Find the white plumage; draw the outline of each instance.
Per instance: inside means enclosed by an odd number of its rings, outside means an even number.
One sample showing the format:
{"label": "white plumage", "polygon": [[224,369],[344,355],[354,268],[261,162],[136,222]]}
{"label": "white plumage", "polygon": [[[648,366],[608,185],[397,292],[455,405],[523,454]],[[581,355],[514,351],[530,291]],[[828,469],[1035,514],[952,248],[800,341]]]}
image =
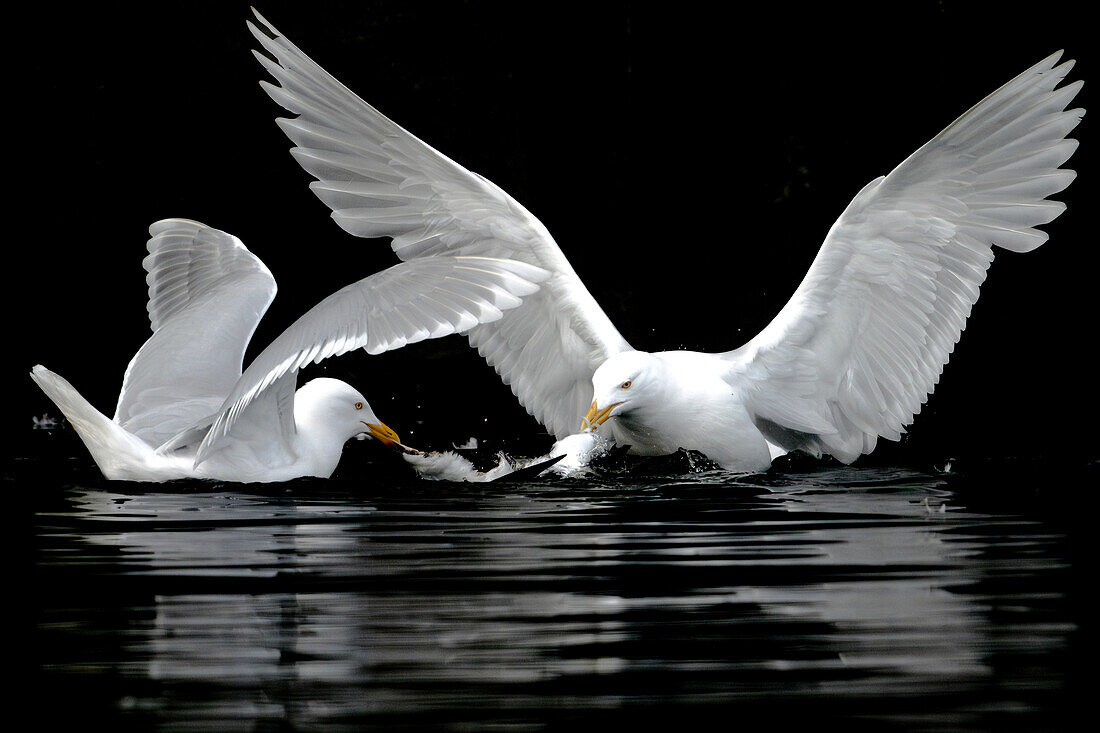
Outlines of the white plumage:
{"label": "white plumage", "polygon": [[504,191],[418,140],[347,89],[257,15],[267,32],[248,24],[268,55],[256,54],[278,85],[260,82],[273,99],[296,116],[277,122],[294,143],[293,156],[316,180],[311,186],[344,230],[361,237],[391,236],[393,250],[406,262],[441,253],[489,255],[519,259],[551,271],[541,290],[499,320],[470,329],[469,339],[531,414],[560,439],[583,426],[609,432],[618,444],[647,455],[694,448],[733,470],[760,470],[776,455],[793,450],[830,454],[847,463],[874,449],[879,436],[896,441],[932,391],[970,313],[997,247],[1027,253],[1047,240],[1037,227],[1052,221],[1065,207],[1046,198],[1066,188],[1076,174],[1060,168],[1077,146],[1068,136],[1085,112],[1067,108],[1083,82],[1057,87],[1073,65],[1054,53],[985,98],[892,171],[865,186],[836,221],[795,295],[764,330],[741,348],[726,353],[640,352],[631,348],[590,295],[545,227]]}
{"label": "white plumage", "polygon": [[452,334],[498,318],[533,293],[548,274],[533,265],[492,257],[442,255],[397,265],[342,288],[313,307],[269,344],[242,373],[245,348],[276,293],[276,282],[264,264],[234,236],[193,221],[172,218],[152,224],[145,263],[149,292],[148,311],[153,334],[129,362],[113,420],[96,410],[65,380],[39,364],[31,375],[74,426],[104,475],[110,479],[157,481],[194,477],[239,481],[279,481],[304,476],[329,476],[336,469],[344,442],[360,433],[391,444],[397,435],[378,419],[363,396],[349,385],[336,379],[318,378],[295,390],[297,371],[306,365],[362,347],[372,355],[425,339]]}

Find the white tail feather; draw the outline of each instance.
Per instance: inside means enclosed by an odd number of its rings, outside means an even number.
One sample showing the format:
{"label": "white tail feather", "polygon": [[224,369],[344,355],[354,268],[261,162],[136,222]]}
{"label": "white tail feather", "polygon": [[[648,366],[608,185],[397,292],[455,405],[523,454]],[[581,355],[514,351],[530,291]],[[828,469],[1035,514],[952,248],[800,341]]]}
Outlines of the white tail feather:
{"label": "white tail feather", "polygon": [[95,408],[65,379],[41,365],[35,365],[32,370],[30,376],[61,411],[83,441],[103,475],[109,479],[127,479],[127,467],[143,464],[152,451],[150,446],[126,431]]}

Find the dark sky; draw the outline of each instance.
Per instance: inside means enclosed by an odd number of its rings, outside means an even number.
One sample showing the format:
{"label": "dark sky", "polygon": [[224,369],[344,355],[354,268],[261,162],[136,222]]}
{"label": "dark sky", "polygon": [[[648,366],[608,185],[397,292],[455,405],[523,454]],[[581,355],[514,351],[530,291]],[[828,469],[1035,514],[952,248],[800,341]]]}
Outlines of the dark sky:
{"label": "dark sky", "polygon": [[[862,185],[891,168],[998,85],[1060,47],[1079,62],[1070,79],[1094,79],[1095,31],[1074,3],[919,2],[805,9],[777,2],[751,12],[714,10],[716,3],[521,4],[515,3],[261,2],[255,4],[276,27],[361,96],[437,149],[502,186],[545,223],[599,302],[635,348],[728,350],[760,330],[791,295],[832,222]],[[165,217],[190,217],[238,235],[273,271],[281,290],[254,340],[259,348],[330,291],[397,262],[385,241],[357,240],[339,229],[313,194],[272,119],[282,112],[256,85],[264,72],[250,54],[249,3],[48,4],[7,33],[17,54],[18,100],[9,110],[8,152],[18,196],[8,214],[9,303],[8,384],[17,404],[5,410],[6,429],[22,430],[51,406],[25,374],[37,362],[56,370],[110,416],[127,362],[148,334],[142,261],[149,223]],[[1094,429],[1075,427],[1080,415],[1095,413],[1094,373],[1096,236],[1089,222],[1096,188],[1089,117],[1076,132],[1083,146],[1069,164],[1081,175],[1064,195],[1069,211],[1047,228],[1052,241],[1030,255],[999,255],[943,381],[911,432],[915,450],[1040,455],[1066,449],[1095,454]],[[470,436],[532,437],[542,430],[462,339],[453,337],[374,358],[356,352],[307,373],[343,377],[363,390],[380,416],[411,442],[434,447]],[[1088,85],[1075,105],[1090,107]]]}

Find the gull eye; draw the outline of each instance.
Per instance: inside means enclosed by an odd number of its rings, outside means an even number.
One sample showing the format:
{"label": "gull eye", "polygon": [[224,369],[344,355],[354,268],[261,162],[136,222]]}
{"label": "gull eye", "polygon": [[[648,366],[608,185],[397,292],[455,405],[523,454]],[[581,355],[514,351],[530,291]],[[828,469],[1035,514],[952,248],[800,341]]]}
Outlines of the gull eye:
{"label": "gull eye", "polygon": [[631,386],[632,382],[631,380],[627,380],[620,385],[620,388],[626,390],[624,389],[629,389]]}
{"label": "gull eye", "polygon": [[356,410],[361,410],[363,406],[363,402],[356,402],[354,406]]}

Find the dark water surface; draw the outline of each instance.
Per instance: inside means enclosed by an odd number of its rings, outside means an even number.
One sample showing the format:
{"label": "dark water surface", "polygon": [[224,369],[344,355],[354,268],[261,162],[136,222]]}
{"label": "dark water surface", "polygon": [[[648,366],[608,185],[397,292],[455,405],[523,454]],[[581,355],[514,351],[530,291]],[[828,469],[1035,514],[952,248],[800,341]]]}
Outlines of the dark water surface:
{"label": "dark water surface", "polygon": [[1088,690],[1085,636],[1091,633],[1085,527],[1072,498],[1095,488],[1095,465],[1050,472],[1009,462],[944,473],[879,466],[794,465],[762,476],[743,477],[689,468],[520,484],[456,485],[409,479],[302,481],[272,486],[185,482],[163,485],[105,482],[89,472],[54,466],[39,486],[23,469],[8,488],[32,493],[33,665],[43,723],[55,718],[144,730],[401,730],[406,729],[531,730],[589,725],[765,729],[790,721],[839,722],[858,729],[1065,730]]}

